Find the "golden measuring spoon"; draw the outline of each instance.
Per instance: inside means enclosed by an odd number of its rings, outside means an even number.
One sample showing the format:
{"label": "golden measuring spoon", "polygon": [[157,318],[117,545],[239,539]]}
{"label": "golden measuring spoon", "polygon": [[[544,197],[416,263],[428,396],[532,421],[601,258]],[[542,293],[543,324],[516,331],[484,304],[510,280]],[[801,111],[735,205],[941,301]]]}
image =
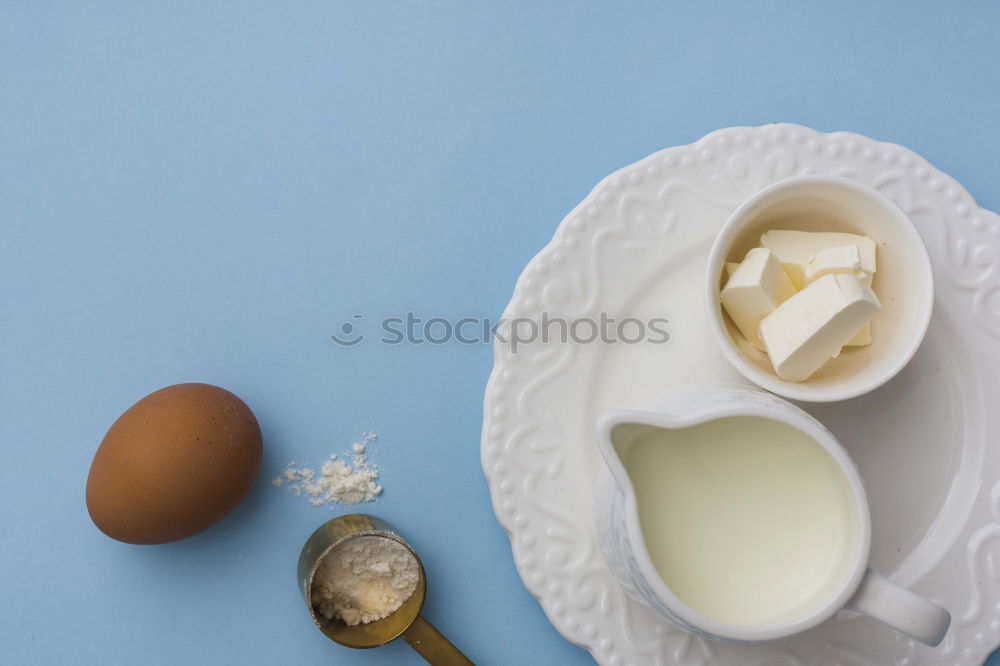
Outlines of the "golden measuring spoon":
{"label": "golden measuring spoon", "polygon": [[[305,543],[300,554],[297,570],[299,585],[314,623],[327,637],[341,645],[353,648],[370,648],[384,645],[400,636],[428,662],[437,666],[464,666],[473,664],[455,646],[420,615],[426,592],[425,572],[421,560],[414,550],[389,524],[374,516],[363,514],[349,514],[332,519],[318,528]],[[337,618],[329,620],[317,613],[312,600],[313,580],[320,562],[334,549],[352,538],[375,537],[390,539],[406,547],[417,562],[419,573],[418,583],[412,595],[395,611],[383,619],[366,624],[348,625]]]}

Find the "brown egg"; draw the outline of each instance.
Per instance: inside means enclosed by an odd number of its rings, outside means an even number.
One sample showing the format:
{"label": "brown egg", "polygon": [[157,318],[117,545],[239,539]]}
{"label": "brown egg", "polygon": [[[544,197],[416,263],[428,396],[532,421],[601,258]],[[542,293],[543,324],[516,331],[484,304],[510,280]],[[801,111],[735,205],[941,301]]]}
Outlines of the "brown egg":
{"label": "brown egg", "polygon": [[232,511],[249,491],[259,471],[262,454],[262,437],[257,421],[249,407],[233,393],[207,384],[189,383],[166,387],[143,398],[121,415],[106,434],[94,457],[88,478],[86,496],[88,509],[93,522],[107,535],[120,541],[137,544],[154,544],[175,541],[191,536],[211,526]]}

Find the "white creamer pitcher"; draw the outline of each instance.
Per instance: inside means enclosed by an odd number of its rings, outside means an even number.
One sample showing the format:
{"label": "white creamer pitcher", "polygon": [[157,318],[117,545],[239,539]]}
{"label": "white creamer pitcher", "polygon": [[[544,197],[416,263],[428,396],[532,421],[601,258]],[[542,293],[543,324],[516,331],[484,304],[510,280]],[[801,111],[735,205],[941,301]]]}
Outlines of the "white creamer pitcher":
{"label": "white creamer pitcher", "polygon": [[[855,609],[929,645],[938,645],[948,630],[951,616],[945,609],[895,584],[868,568],[871,539],[871,523],[866,494],[854,462],[828,429],[802,410],[773,394],[738,384],[706,384],[678,390],[648,409],[615,411],[600,418],[597,428],[598,447],[606,464],[599,473],[595,519],[602,549],[616,577],[631,596],[677,626],[707,637],[734,642],[752,642],[778,639],[804,631],[826,621],[843,608]],[[757,510],[752,501],[740,508],[738,498],[719,502],[703,493],[720,486],[706,483],[694,505],[678,502],[672,508],[671,519],[685,525],[687,540],[676,545],[685,549],[686,562],[695,562],[699,576],[679,578],[672,589],[652,558],[642,522],[636,490],[622,457],[636,446],[659,446],[658,440],[641,438],[684,436],[684,432],[708,432],[719,423],[735,427],[745,422],[758,430],[761,423],[795,435],[793,450],[822,465],[823,476],[817,476],[816,486],[836,499],[829,524],[838,544],[833,550],[818,549],[810,529],[814,524],[824,526],[826,503],[809,504],[811,485],[799,478],[785,478],[780,461],[765,468],[773,483],[758,489],[769,503],[783,481],[789,481],[803,501],[801,532],[782,533],[789,528],[767,514],[731,525],[741,533],[743,548],[720,553],[710,548],[732,523],[713,523],[704,544],[697,538],[705,517]],[[800,576],[777,577],[778,583],[788,583],[785,593],[802,596],[774,622],[767,620],[773,609],[761,607],[759,617],[754,619],[753,594],[740,591],[760,589],[779,563]],[[733,604],[742,604],[738,623],[722,612],[708,612],[695,586],[711,582],[713,608],[725,608],[727,590],[732,590]],[[727,460],[729,476],[713,479],[726,490],[730,478],[752,500],[757,476],[743,478],[735,456]],[[790,505],[774,504],[774,515],[797,515],[793,492]],[[811,561],[795,566],[801,552],[816,558],[817,581],[813,586]],[[737,566],[744,560],[773,564],[770,570]],[[783,551],[784,538],[809,548]],[[690,557],[692,552],[703,552],[705,565]],[[759,519],[761,540],[755,540],[754,523]],[[656,544],[673,543],[658,532]],[[688,508],[697,519],[683,524]],[[767,560],[767,553],[780,553],[783,557]],[[751,455],[750,443],[747,448],[731,450]],[[646,479],[657,469],[642,469]]]}

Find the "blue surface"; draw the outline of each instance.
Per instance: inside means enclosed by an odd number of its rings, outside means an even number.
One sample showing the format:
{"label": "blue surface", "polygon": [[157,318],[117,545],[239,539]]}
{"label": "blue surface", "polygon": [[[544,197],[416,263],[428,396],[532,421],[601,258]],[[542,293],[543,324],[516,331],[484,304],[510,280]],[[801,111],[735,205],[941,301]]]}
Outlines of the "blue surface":
{"label": "blue surface", "polygon": [[[400,526],[425,559],[432,585],[425,614],[479,662],[501,664],[588,664],[588,655],[559,637],[515,574],[506,539],[494,520],[479,464],[480,401],[492,358],[486,346],[334,346],[327,336],[355,312],[377,317],[413,310],[428,316],[499,316],[521,268],[548,239],[564,214],[604,175],[662,147],[689,142],[718,127],[786,120],[829,130],[848,129],[911,147],[960,180],[984,206],[1000,210],[1000,83],[996,45],[998,3],[870,2],[631,4],[615,8],[556,4],[321,2],[223,3],[51,3],[26,1],[0,4],[0,290],[4,325],[0,334],[0,527],[0,661],[6,664],[89,663],[351,664],[420,663],[402,644],[360,654],[332,644],[311,626],[294,583],[294,563],[305,536],[331,514],[266,484],[290,460],[315,461],[343,449],[364,430],[376,430],[386,492],[373,511]],[[87,465],[108,425],[134,400],[163,385],[194,380],[219,384],[241,395],[258,414],[266,440],[264,470],[249,499],[222,524],[188,541],[159,547],[128,546],[107,539],[91,525],[83,502]]]}

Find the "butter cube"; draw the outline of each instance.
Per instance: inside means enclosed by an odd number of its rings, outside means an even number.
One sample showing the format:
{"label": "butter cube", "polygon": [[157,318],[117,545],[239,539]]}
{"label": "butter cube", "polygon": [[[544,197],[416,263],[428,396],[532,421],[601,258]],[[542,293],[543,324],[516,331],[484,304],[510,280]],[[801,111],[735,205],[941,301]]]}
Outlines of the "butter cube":
{"label": "butter cube", "polygon": [[805,269],[811,258],[826,249],[849,245],[857,246],[860,256],[861,270],[870,275],[876,273],[876,246],[873,240],[865,236],[850,233],[834,232],[808,232],[789,230],[771,230],[762,234],[760,241],[763,246],[772,250],[787,272],[797,290],[806,287]]}
{"label": "butter cube", "polygon": [[764,248],[754,248],[749,251],[743,261],[735,269],[721,292],[720,297],[723,306],[739,330],[750,343],[759,349],[764,350],[758,329],[762,319],[773,312],[780,304],[795,294],[795,289],[787,275],[771,251]]}
{"label": "butter cube", "polygon": [[818,279],[790,298],[760,322],[760,335],[776,373],[784,380],[797,382],[806,380],[830,359],[840,354],[842,348],[882,309],[877,296],[860,278],[850,274],[828,274]]}
{"label": "butter cube", "polygon": [[846,245],[832,247],[821,250],[808,259],[804,267],[804,281],[807,285],[824,275],[832,273],[845,274],[854,274],[863,279],[864,272],[861,268],[861,260],[860,251],[857,245]]}
{"label": "butter cube", "polygon": [[[860,251],[858,245],[846,245],[827,248],[818,252],[809,259],[804,268],[804,281],[806,285],[827,274],[833,273],[854,274],[870,287],[872,283],[872,274],[862,269],[862,263]],[[845,346],[867,346],[872,342],[870,324],[866,324]]]}
{"label": "butter cube", "polygon": [[[829,247],[814,254],[806,263],[803,270],[803,281],[807,286],[820,278],[831,273],[850,273],[858,276],[866,286],[872,286],[872,274],[862,268],[861,251],[857,245],[838,245],[834,247]],[[864,347],[872,343],[872,333],[871,324],[865,324],[857,334],[846,343],[845,347]]]}
{"label": "butter cube", "polygon": [[870,345],[872,343],[871,324],[867,323],[845,345],[845,347],[858,347]]}
{"label": "butter cube", "polygon": [[725,262],[725,267],[727,278],[732,276],[736,269],[740,264],[737,262]]}

